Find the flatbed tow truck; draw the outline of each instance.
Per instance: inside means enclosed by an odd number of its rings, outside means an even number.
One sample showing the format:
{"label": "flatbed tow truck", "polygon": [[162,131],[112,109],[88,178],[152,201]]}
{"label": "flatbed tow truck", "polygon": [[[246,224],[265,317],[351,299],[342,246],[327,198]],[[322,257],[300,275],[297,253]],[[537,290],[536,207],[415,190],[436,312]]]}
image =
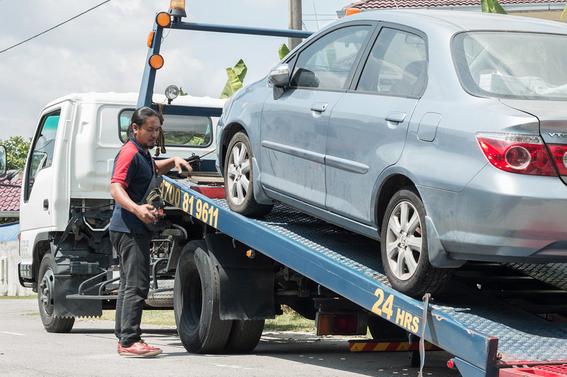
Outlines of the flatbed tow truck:
{"label": "flatbed tow truck", "polygon": [[[284,266],[365,310],[395,325],[415,338],[421,338],[453,355],[446,365],[457,369],[464,377],[497,376],[503,377],[522,376],[567,376],[567,321],[559,319],[567,312],[566,293],[542,282],[528,265],[469,264],[456,273],[455,283],[452,291],[433,301],[425,296],[423,302],[407,296],[391,288],[376,255],[377,243],[282,205],[277,205],[271,214],[260,220],[247,218],[231,211],[224,199],[210,198],[205,195],[206,189],[193,187],[189,181],[165,178],[161,189],[166,201],[202,224],[205,234],[221,234],[244,245],[245,253],[249,258],[260,254]],[[308,37],[308,33],[299,31],[263,29],[192,23],[175,16],[171,17],[171,22],[163,22],[168,13],[159,13],[155,19],[153,40],[148,53],[148,61],[160,52],[161,35],[164,29],[201,31],[287,37]],[[147,64],[138,104],[152,106],[151,99],[156,70]],[[164,106],[164,113],[181,110]],[[252,294],[254,287],[250,285],[248,292],[240,294]]]}
{"label": "flatbed tow truck", "polygon": [[[375,340],[396,342],[406,339],[410,344],[406,349],[419,349],[419,365],[423,368],[426,347],[433,345],[452,355],[447,365],[458,370],[464,377],[567,376],[567,291],[557,288],[551,273],[561,280],[562,266],[546,269],[531,266],[469,263],[457,271],[449,291],[438,297],[411,298],[391,288],[379,260],[377,242],[329,224],[280,204],[264,219],[251,219],[232,212],[223,198],[222,185],[203,174],[201,182],[179,176],[164,177],[160,192],[173,226],[153,241],[151,307],[174,308],[178,332],[185,349],[197,353],[251,352],[259,341],[265,319],[278,315],[280,304],[287,304],[302,315],[315,320],[318,335],[364,335],[369,327]],[[77,250],[76,244],[90,234],[102,241],[107,237],[102,214],[86,234],[75,216],[68,227],[72,232],[52,231],[49,235],[50,246],[34,247],[33,264],[19,266],[22,283],[42,290],[43,306],[53,311],[46,318],[53,321],[52,332],[70,331],[74,316],[100,315],[101,307],[112,308],[116,292],[116,268],[109,250],[88,251],[92,245]],[[159,51],[164,29],[285,37],[308,38],[309,32],[203,24],[183,21],[185,10],[183,5],[157,14],[148,42],[149,49],[137,105],[154,107],[166,115],[190,115],[218,117],[222,112],[219,108],[152,103],[156,72],[165,62]],[[156,304],[163,292],[163,305]],[[366,348],[354,345],[354,351]],[[69,241],[75,233],[75,244]]]}

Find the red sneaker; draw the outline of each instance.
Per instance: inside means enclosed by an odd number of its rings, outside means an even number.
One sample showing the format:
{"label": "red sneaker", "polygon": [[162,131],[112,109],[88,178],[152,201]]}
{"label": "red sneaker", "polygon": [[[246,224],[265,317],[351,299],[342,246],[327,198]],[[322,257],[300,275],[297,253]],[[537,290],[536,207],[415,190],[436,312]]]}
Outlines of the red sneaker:
{"label": "red sneaker", "polygon": [[129,357],[141,357],[139,358],[148,357],[153,357],[162,353],[162,350],[159,348],[150,346],[142,341],[139,341],[134,343],[128,347],[123,347],[119,342],[118,348],[118,352],[120,356]]}

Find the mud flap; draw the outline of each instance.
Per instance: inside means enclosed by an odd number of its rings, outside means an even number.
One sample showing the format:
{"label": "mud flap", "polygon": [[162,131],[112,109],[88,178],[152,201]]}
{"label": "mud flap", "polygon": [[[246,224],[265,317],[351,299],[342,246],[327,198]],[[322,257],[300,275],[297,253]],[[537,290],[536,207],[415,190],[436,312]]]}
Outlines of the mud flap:
{"label": "mud flap", "polygon": [[66,262],[57,257],[58,262],[55,273],[54,296],[54,315],[58,317],[79,317],[102,316],[102,304],[100,300],[68,300],[65,296],[78,293],[79,284],[93,276],[91,275],[71,275],[69,264],[62,264]]}
{"label": "mud flap", "polygon": [[274,283],[274,276],[273,261],[260,253],[256,252],[252,258],[246,256],[246,251],[250,248],[223,234],[208,234],[205,239],[211,259],[219,272],[220,284],[220,319],[225,320],[258,320],[274,318],[275,314]]}

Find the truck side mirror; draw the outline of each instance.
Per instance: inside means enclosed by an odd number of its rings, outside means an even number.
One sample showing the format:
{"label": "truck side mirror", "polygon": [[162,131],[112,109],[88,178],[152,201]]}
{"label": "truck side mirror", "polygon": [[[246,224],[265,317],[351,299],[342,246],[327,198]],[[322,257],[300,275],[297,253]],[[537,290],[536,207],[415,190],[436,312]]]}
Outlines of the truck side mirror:
{"label": "truck side mirror", "polygon": [[288,64],[281,64],[272,70],[269,75],[269,81],[271,85],[276,88],[284,88],[288,86],[290,82],[290,70]]}
{"label": "truck side mirror", "polygon": [[1,145],[0,146],[0,176],[2,176],[6,174],[7,168],[7,154],[5,146]]}

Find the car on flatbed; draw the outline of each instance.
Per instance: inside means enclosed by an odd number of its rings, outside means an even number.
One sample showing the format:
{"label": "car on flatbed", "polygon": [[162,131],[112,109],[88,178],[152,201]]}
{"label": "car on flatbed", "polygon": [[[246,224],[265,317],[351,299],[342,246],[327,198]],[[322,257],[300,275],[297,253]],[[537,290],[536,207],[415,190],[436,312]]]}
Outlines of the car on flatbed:
{"label": "car on flatbed", "polygon": [[224,174],[227,200],[231,210],[250,216],[261,216],[269,212],[275,200],[368,237],[381,240],[381,260],[391,284],[397,290],[414,296],[441,291],[449,280],[451,269],[470,261],[512,261],[535,262],[567,260],[567,238],[564,225],[567,218],[567,62],[567,26],[561,23],[510,16],[450,11],[396,10],[367,12],[340,20],[306,40],[264,78],[243,89],[226,103],[218,127],[218,169]]}

